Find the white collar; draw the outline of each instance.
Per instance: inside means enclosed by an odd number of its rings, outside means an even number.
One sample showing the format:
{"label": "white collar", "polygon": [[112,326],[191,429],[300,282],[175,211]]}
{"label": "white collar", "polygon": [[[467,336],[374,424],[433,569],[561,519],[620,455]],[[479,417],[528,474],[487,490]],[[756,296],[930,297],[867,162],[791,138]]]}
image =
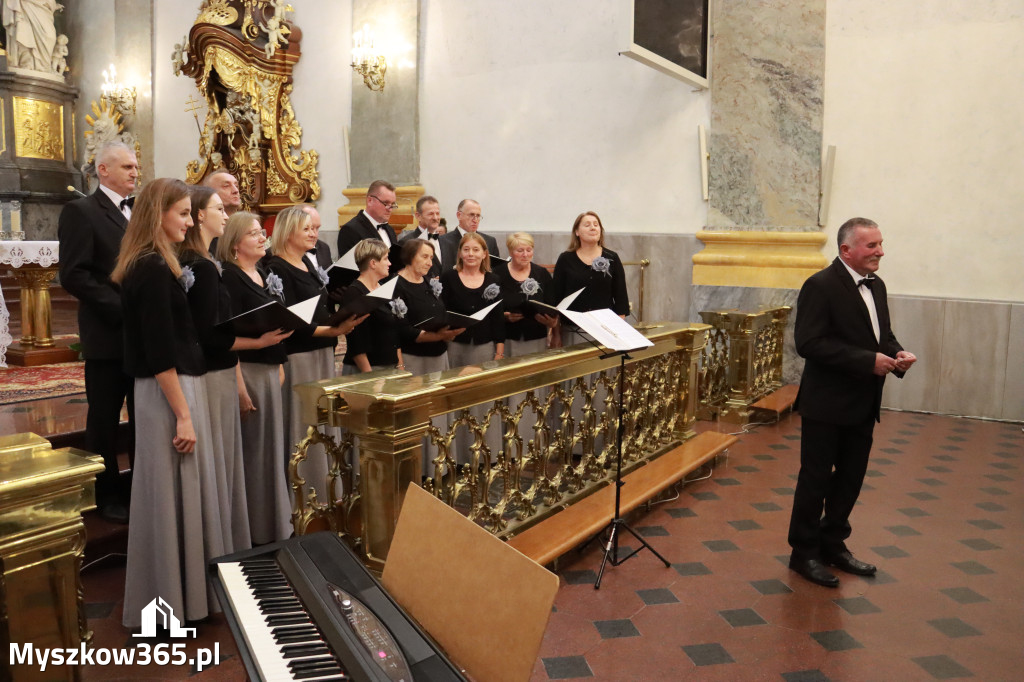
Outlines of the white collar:
{"label": "white collar", "polygon": [[117,209],[121,210],[120,203],[128,197],[123,197],[111,189],[101,184],[99,186],[100,188],[114,204]]}

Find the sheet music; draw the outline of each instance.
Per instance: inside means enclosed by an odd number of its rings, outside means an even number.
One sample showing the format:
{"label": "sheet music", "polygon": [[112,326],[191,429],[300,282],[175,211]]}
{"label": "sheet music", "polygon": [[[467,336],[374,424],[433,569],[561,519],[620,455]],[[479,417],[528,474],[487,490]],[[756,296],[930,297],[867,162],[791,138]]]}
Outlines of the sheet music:
{"label": "sheet music", "polygon": [[583,312],[561,310],[562,313],[599,344],[612,350],[621,351],[628,351],[651,346],[654,344],[609,308]]}
{"label": "sheet music", "polygon": [[321,296],[319,294],[288,307],[288,310],[298,316],[307,324],[311,323]]}

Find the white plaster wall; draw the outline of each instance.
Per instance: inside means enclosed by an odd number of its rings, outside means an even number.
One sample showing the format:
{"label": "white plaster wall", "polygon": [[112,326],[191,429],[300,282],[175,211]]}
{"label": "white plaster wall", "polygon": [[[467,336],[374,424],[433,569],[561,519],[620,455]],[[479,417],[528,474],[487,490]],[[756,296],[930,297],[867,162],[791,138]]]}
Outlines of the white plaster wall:
{"label": "white plaster wall", "polygon": [[828,2],[824,144],[838,147],[826,252],[833,256],[835,231],[845,219],[858,214],[877,220],[884,232],[886,255],[880,271],[891,293],[955,298],[1024,301],[1020,261],[1024,248],[1024,193],[1019,190],[1024,167],[1024,136],[1018,90],[1024,79],[1024,3],[1019,0],[860,0]]}
{"label": "white plaster wall", "polygon": [[569,232],[575,216],[586,209],[598,212],[609,232],[694,233],[706,225],[706,206],[701,197],[697,126],[708,122],[709,94],[617,54],[626,47],[622,0],[588,0],[495,2],[491,0],[422,0],[421,5],[421,174],[423,187],[441,200],[443,213],[454,226],[457,201],[468,196],[481,201],[484,217],[481,230],[499,232],[519,230]]}
{"label": "white plaster wall", "polygon": [[[297,120],[303,129],[302,149],[314,149],[320,153],[319,166],[321,197],[318,203],[327,228],[334,224],[332,217],[337,206],[346,203],[341,191],[347,186],[348,171],[342,129],[349,124],[351,112],[351,72],[348,63],[351,41],[351,2],[347,0],[303,0],[291,3],[295,10],[290,19],[302,30],[302,56],[294,70],[294,89],[291,97]],[[193,80],[185,76],[174,76],[171,64],[171,55],[175,44],[185,38],[195,19],[199,3],[185,3],[178,0],[157,0],[154,10],[154,90],[157,98],[154,104],[155,158],[157,176],[184,177],[186,164],[197,157],[199,133],[192,115],[184,111],[189,94],[201,99]],[[200,110],[200,122],[204,120],[205,110]]]}

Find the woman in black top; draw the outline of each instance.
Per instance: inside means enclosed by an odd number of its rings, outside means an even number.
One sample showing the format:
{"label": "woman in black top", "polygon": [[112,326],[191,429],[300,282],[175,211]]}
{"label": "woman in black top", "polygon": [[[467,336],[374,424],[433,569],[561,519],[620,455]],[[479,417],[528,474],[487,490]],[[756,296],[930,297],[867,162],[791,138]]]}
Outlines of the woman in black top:
{"label": "woman in black top", "polygon": [[[333,327],[325,325],[332,312],[325,291],[327,276],[306,253],[315,246],[317,230],[313,227],[310,215],[296,205],[281,211],[277,216],[272,241],[273,256],[269,260],[268,290],[273,294],[282,293],[285,305],[290,306],[317,296],[318,302],[311,323],[293,333],[285,342],[288,358],[285,383],[283,389],[287,421],[285,462],[289,461],[295,446],[306,437],[307,425],[303,423],[293,386],[330,378],[336,376],[334,349],[338,336],[349,333],[365,316],[348,320]],[[333,499],[327,495],[326,482],[328,468],[326,453],[321,445],[315,445],[308,450],[303,475],[308,485],[314,486],[320,500]]]}
{"label": "woman in black top", "polygon": [[[556,263],[553,278],[554,289],[553,302],[557,302],[583,287],[583,291],[568,308],[580,312],[608,308],[624,318],[630,313],[630,308],[622,261],[616,253],[604,247],[604,232],[602,223],[596,213],[587,211],[579,215],[574,222],[569,249],[561,254]],[[562,346],[585,342],[579,335],[571,332],[562,334]]]}
{"label": "woman in black top", "polygon": [[[399,324],[399,317],[405,318],[404,304],[396,304],[392,301],[370,312],[368,319],[346,336],[346,348],[342,375],[349,375],[381,369],[396,368],[404,369],[400,344],[400,330],[406,326]],[[360,273],[358,278],[341,294],[339,301],[341,307],[366,295],[380,286],[380,280],[387,278],[390,266],[387,246],[380,239],[365,239],[356,244],[354,257]]]}
{"label": "woman in black top", "polygon": [[[285,468],[281,466],[285,445],[286,420],[281,389],[287,355],[282,338],[281,342],[259,348],[238,350],[238,370],[243,382],[239,392],[243,412],[240,423],[249,524],[253,544],[258,545],[285,539],[291,535],[291,502]],[[266,235],[256,215],[240,210],[228,220],[217,246],[217,255],[223,267],[222,281],[229,294],[233,311],[238,314],[254,309],[275,299],[266,289],[267,274],[259,268],[258,263],[265,255]],[[288,337],[276,331],[268,332],[276,337]]]}
{"label": "woman in black top", "polygon": [[549,329],[557,324],[558,316],[537,314],[523,308],[529,299],[554,305],[552,277],[545,268],[532,263],[534,244],[533,237],[522,231],[509,236],[506,241],[511,257],[507,267],[499,269],[498,275],[501,286],[505,320],[506,340],[505,349],[507,357],[516,357],[542,351],[547,348],[547,338]]}
{"label": "woman in black top", "polygon": [[[500,300],[501,288],[497,276],[490,271],[490,259],[485,241],[476,232],[469,232],[461,239],[455,268],[441,275],[442,298],[448,310],[467,315],[475,313]],[[479,364],[504,358],[505,324],[500,303],[485,319],[469,327],[448,345],[449,362],[453,368]],[[485,424],[487,445],[490,451],[490,461],[497,457],[501,446],[502,429],[500,420],[494,418],[490,427]],[[470,463],[470,445],[473,440],[469,431],[464,429],[459,431],[457,438],[457,462],[461,464]],[[472,407],[470,413],[482,424],[491,404]]]}
{"label": "woman in black top", "polygon": [[188,187],[178,179],[160,178],[148,183],[137,197],[111,280],[121,286],[126,371],[135,377],[135,423],[137,447],[133,478],[123,619],[126,628],[140,627],[142,608],[161,596],[182,620],[199,620],[220,609],[212,592],[207,592],[207,563],[231,547],[231,537],[223,531],[217,500],[228,492],[215,475],[206,393],[201,378],[206,371],[205,360],[191,315],[186,290],[190,286],[173,250],[192,223]]}

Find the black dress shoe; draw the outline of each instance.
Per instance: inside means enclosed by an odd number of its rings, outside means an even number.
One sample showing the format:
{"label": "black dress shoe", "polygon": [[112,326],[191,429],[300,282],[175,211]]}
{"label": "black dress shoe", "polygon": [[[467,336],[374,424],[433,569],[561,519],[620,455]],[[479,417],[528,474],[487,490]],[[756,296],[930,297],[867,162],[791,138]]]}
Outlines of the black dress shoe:
{"label": "black dress shoe", "polygon": [[827,587],[834,588],[839,586],[839,579],[820,561],[816,559],[805,559],[803,560],[791,558],[789,564],[789,568],[793,570],[806,579],[816,584]]}
{"label": "black dress shoe", "polygon": [[112,523],[125,524],[129,523],[129,512],[127,507],[120,503],[114,502],[103,505],[99,513],[102,518]]}
{"label": "black dress shoe", "polygon": [[867,563],[854,558],[848,550],[839,554],[826,557],[826,563],[839,569],[844,572],[856,575],[869,577],[875,575],[877,570],[876,566]]}

